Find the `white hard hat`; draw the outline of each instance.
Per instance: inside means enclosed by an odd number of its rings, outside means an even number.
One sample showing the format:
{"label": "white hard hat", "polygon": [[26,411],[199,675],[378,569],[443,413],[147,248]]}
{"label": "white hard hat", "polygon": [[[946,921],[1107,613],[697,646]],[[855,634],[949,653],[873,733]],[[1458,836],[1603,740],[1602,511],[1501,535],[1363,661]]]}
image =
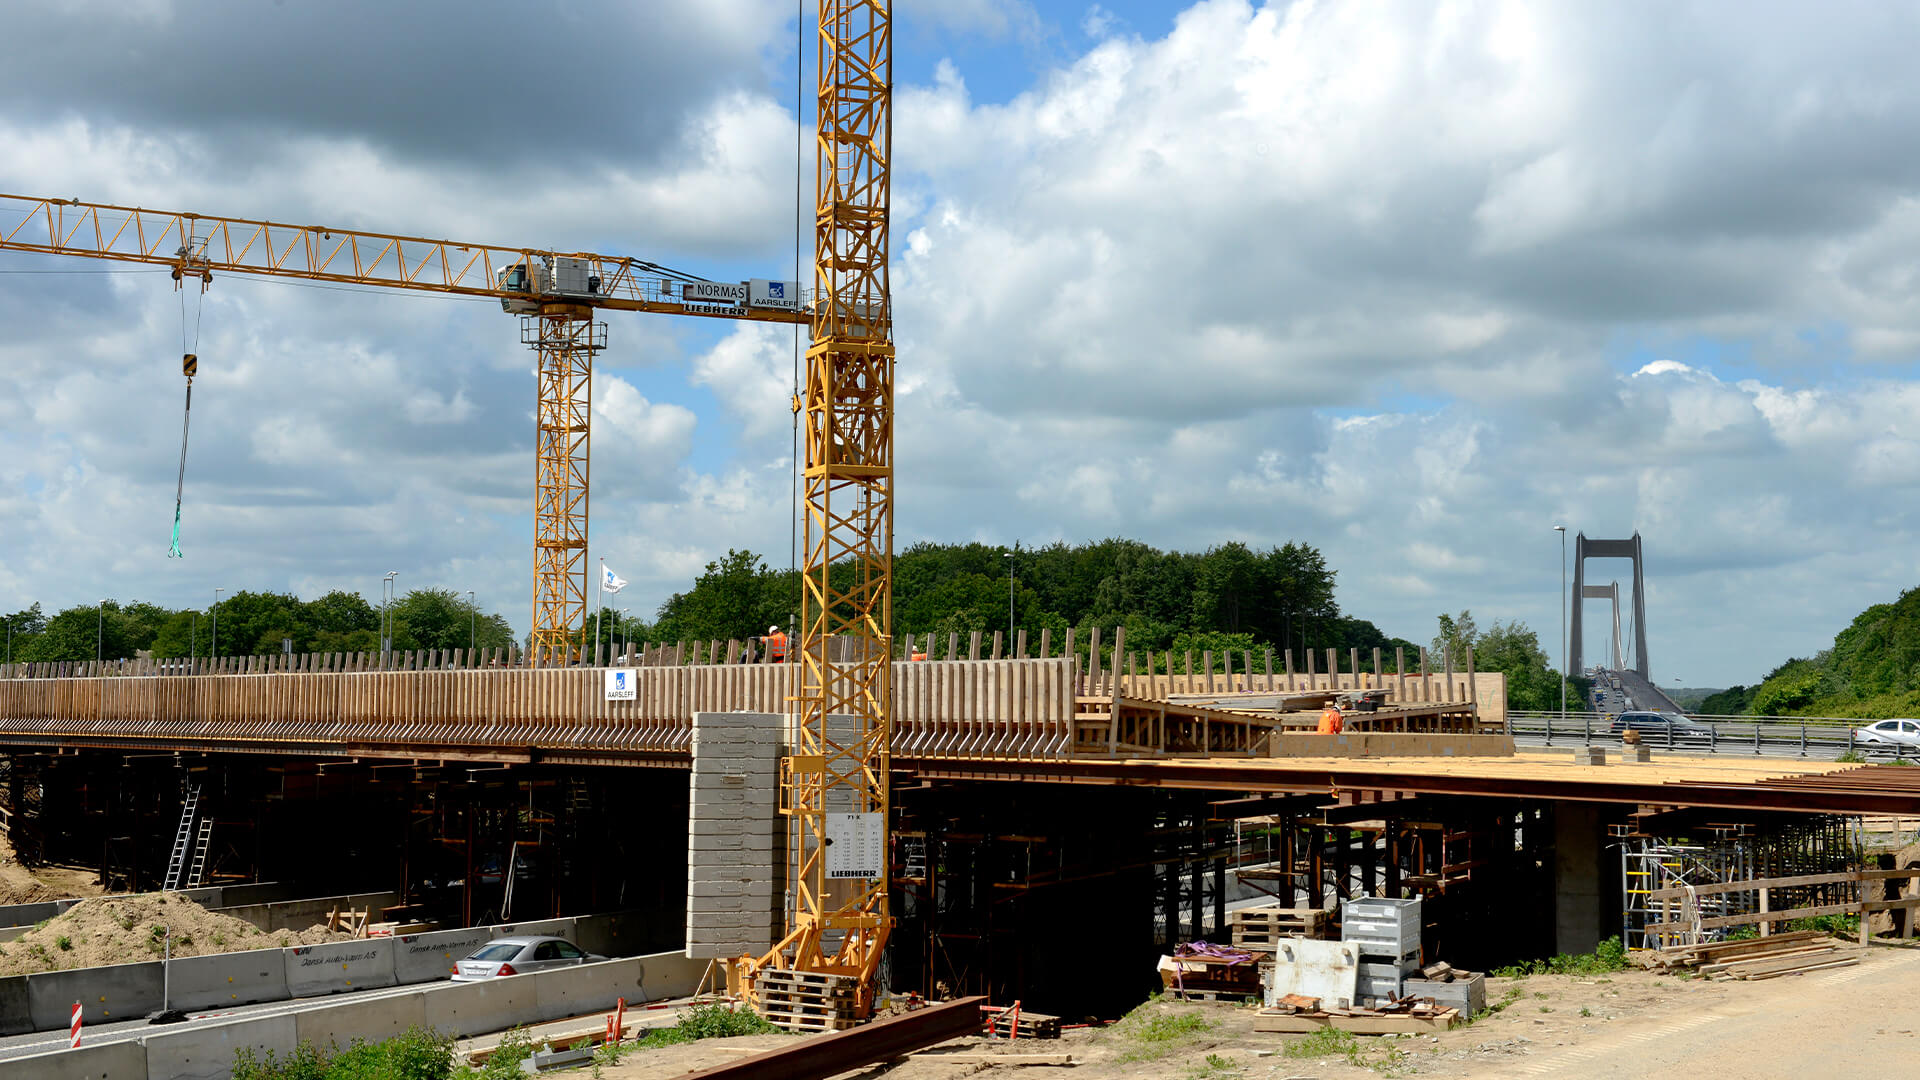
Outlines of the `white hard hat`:
{"label": "white hard hat", "polygon": [[768,629],[768,633],[777,633],[779,629],[777,625],[770,625]]}

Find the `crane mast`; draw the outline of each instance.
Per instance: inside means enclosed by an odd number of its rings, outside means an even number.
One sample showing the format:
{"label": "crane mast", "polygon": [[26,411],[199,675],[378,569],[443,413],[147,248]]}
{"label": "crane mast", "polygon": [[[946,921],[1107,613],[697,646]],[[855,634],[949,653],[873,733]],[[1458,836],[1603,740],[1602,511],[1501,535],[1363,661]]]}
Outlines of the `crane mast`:
{"label": "crane mast", "polygon": [[820,0],[817,36],[815,257],[811,306],[792,296],[782,305],[696,303],[695,279],[640,260],[471,244],[321,226],[303,226],[56,199],[0,195],[0,250],[89,257],[173,268],[176,281],[233,273],[495,298],[522,317],[521,338],[537,355],[536,484],[532,651],[536,663],[570,659],[585,628],[592,365],[607,340],[599,310],[628,310],[811,325],[803,395],[805,522],[793,746],[781,769],[781,809],[789,824],[788,884],[793,898],[785,936],[771,951],[740,966],[750,988],[754,972],[771,968],[844,975],[857,981],[859,1015],[872,1012],[874,977],[892,925],[888,869],[892,616],[894,352],[888,271],[892,95],[890,0]]}
{"label": "crane mast", "polygon": [[858,1012],[872,1010],[874,976],[892,924],[887,864],[890,763],[894,366],[888,269],[891,124],[891,26],[888,0],[821,0],[819,14],[813,340],[804,367],[805,511],[797,710],[793,753],[782,765],[782,812],[789,817],[789,882],[793,904],[785,938],[751,967],[840,974],[858,979]]}

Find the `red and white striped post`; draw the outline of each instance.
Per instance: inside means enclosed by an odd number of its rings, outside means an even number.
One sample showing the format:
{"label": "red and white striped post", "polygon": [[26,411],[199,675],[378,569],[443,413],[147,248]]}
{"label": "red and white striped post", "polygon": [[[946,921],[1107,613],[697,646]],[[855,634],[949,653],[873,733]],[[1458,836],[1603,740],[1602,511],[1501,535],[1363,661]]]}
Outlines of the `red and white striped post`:
{"label": "red and white striped post", "polygon": [[76,1001],[73,1006],[70,1025],[70,1048],[78,1048],[81,1044],[82,1016],[82,1007],[80,1002]]}

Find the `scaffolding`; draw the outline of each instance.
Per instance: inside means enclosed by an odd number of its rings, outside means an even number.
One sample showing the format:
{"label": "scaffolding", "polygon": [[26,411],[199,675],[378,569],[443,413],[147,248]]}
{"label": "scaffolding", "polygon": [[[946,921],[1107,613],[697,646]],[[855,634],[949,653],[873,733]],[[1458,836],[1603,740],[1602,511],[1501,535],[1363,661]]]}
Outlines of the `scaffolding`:
{"label": "scaffolding", "polygon": [[[1698,944],[1725,938],[1727,928],[1702,928],[1702,921],[1756,912],[1758,895],[1752,890],[1715,893],[1696,897],[1692,890],[1708,885],[1833,873],[1849,869],[1857,860],[1858,819],[1828,814],[1798,821],[1689,826],[1685,835],[1662,836],[1637,832],[1632,824],[1612,827],[1622,858],[1622,942],[1628,949],[1652,949]],[[1781,886],[1772,890],[1775,910],[1847,902],[1846,885]],[[1674,889],[1688,890],[1680,900],[1650,901],[1653,892]],[[1688,924],[1678,930],[1648,931],[1648,925],[1679,921]]]}

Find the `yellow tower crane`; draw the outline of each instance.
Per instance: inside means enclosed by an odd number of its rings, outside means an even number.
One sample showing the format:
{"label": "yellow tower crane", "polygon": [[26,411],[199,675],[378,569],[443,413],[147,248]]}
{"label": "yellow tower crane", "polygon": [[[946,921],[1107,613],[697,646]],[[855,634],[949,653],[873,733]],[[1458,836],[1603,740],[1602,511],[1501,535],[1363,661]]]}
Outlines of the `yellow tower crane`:
{"label": "yellow tower crane", "polygon": [[636,259],[455,242],[322,226],[306,226],[58,199],[0,195],[0,250],[85,257],[170,267],[177,287],[195,279],[204,291],[216,274],[242,274],[499,299],[504,310],[521,315],[521,337],[537,354],[536,484],[531,652],[536,663],[568,660],[585,628],[592,357],[606,346],[606,325],[593,319],[598,310],[640,311],[780,323],[803,323],[810,320],[795,284],[783,282],[712,283]]}
{"label": "yellow tower crane", "polygon": [[789,885],[794,898],[785,937],[767,954],[741,966],[750,993],[754,972],[771,969],[834,973],[858,980],[860,1013],[872,1011],[872,981],[892,924],[888,893],[894,363],[888,271],[892,114],[890,0],[820,0],[818,26],[815,261],[810,301],[793,282],[714,283],[636,259],[464,243],[315,225],[296,225],[51,198],[0,195],[0,251],[86,257],[172,268],[176,287],[228,273],[493,298],[522,318],[521,337],[538,355],[532,655],[535,663],[567,660],[585,627],[592,358],[607,345],[600,309],[811,325],[804,393],[794,401],[805,425],[805,534],[793,753],[781,766],[782,812],[789,817]]}

